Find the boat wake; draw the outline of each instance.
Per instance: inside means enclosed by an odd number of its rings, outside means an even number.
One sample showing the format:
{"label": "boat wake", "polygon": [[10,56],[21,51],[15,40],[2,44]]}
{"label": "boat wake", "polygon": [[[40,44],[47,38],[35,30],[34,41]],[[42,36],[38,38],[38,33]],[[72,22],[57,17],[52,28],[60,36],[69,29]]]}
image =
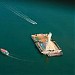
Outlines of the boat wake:
{"label": "boat wake", "polygon": [[14,8],[13,8],[6,3],[1,3],[2,5],[3,6],[7,9],[14,13],[16,15],[23,19],[32,24],[37,24],[37,22],[36,22],[26,15],[24,14],[20,11],[18,11]]}
{"label": "boat wake", "polygon": [[15,57],[11,55],[10,54],[6,49],[0,48],[0,52],[5,55],[11,58],[22,61],[31,62],[36,62],[34,61],[33,61],[22,59]]}
{"label": "boat wake", "polygon": [[33,61],[22,59],[15,57],[11,55],[7,55],[8,57],[21,61],[32,62],[36,62],[34,61]]}
{"label": "boat wake", "polygon": [[22,18],[28,22],[32,24],[37,24],[37,22],[36,22],[30,18],[26,15],[24,14],[20,11],[18,11],[12,8],[8,8],[8,9],[18,16]]}

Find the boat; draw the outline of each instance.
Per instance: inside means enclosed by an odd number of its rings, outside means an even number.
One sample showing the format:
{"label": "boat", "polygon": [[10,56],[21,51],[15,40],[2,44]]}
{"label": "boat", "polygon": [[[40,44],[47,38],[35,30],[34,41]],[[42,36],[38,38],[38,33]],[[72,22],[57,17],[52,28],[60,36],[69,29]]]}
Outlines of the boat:
{"label": "boat", "polygon": [[9,53],[6,49],[0,48],[0,52],[5,55],[9,56]]}
{"label": "boat", "polygon": [[35,34],[31,35],[31,37],[33,40],[35,44],[41,53],[48,56],[59,56],[63,55],[63,54],[62,50],[56,42],[56,40],[55,42],[52,38],[52,33],[50,31],[49,34],[42,34],[44,33],[39,34]]}
{"label": "boat", "polygon": [[9,53],[6,49],[0,48],[0,52],[5,55],[9,57],[17,60],[30,62],[35,62],[33,61],[27,60],[15,57],[9,54]]}

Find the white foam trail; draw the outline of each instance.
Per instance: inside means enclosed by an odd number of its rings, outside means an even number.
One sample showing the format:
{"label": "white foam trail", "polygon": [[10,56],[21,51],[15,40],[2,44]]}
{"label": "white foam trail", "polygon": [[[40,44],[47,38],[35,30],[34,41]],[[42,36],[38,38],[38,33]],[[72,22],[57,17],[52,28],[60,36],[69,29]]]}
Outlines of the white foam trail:
{"label": "white foam trail", "polygon": [[16,9],[10,8],[8,8],[8,9],[18,16],[24,19],[30,23],[32,24],[36,24],[38,23],[34,21],[26,15],[25,15],[20,11],[21,12],[14,10]]}
{"label": "white foam trail", "polygon": [[7,55],[8,57],[21,61],[30,62],[34,63],[32,62],[36,62],[37,61],[33,61],[22,59],[9,55]]}
{"label": "white foam trail", "polygon": [[11,11],[15,14],[23,19],[24,19],[30,23],[33,24],[37,24],[37,22],[36,22],[30,18],[26,15],[21,12],[22,11],[17,11],[11,7],[6,3],[1,2],[0,1],[1,5],[6,6],[4,7]]}

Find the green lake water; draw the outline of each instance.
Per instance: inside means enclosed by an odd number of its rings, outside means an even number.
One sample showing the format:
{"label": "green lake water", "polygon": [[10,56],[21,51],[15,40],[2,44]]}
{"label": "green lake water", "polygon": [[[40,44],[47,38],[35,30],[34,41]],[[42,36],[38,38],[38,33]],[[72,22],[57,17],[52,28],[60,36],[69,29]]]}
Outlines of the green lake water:
{"label": "green lake water", "polygon": [[[20,2],[16,1],[18,2],[1,2],[0,5],[0,48],[4,48],[8,50],[10,53],[12,55],[16,57],[21,58],[29,61],[26,61],[28,62],[16,60],[9,57],[5,56],[0,53],[0,75],[74,75],[74,22],[73,18],[74,14],[73,15],[73,10],[70,6],[54,4],[50,3],[52,4],[32,3],[33,2],[28,3],[24,2]],[[37,33],[49,33],[47,32],[52,32],[53,36],[52,37],[59,45],[62,49],[63,53],[63,56],[57,57],[51,57],[49,58],[45,56],[40,54],[38,51],[38,50],[34,44],[31,38],[31,35]],[[35,25],[32,24],[23,19],[12,12],[8,9],[6,9],[10,6],[14,9],[20,12],[20,11],[24,14],[28,16],[33,20],[37,22],[37,24]],[[35,62],[30,62],[30,61],[34,61]]]}

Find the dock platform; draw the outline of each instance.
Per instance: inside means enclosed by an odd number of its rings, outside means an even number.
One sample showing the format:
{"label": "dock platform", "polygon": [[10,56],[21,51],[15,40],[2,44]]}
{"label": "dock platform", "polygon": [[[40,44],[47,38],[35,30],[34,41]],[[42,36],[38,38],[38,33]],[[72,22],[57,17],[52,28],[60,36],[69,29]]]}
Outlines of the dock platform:
{"label": "dock platform", "polygon": [[63,55],[63,53],[61,49],[55,41],[51,38],[52,34],[53,33],[48,33],[50,34],[37,34],[31,35],[31,37],[33,40],[35,44],[41,53],[48,56],[58,56]]}

